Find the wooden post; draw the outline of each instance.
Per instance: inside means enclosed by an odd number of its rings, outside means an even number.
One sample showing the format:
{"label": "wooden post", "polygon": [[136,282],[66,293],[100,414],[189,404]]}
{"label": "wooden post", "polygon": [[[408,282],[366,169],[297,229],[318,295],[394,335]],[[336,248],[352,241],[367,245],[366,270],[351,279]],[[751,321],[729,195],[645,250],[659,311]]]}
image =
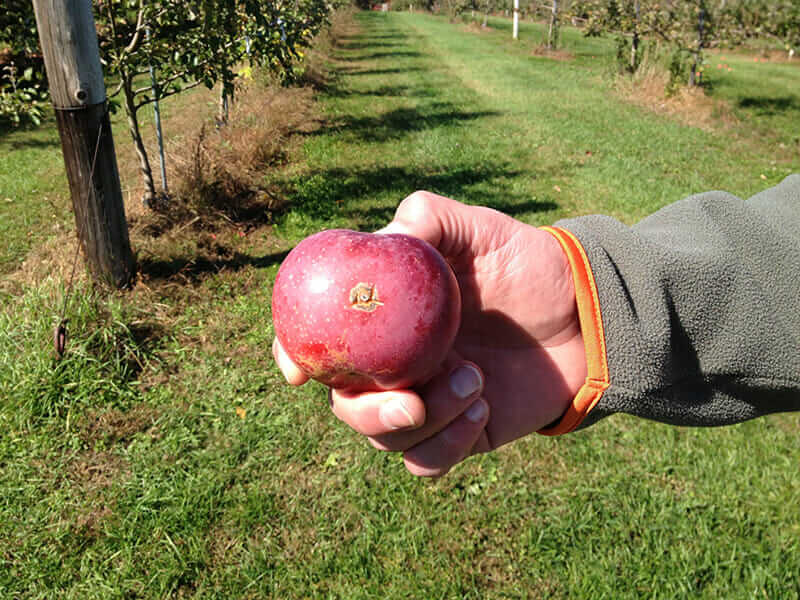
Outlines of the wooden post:
{"label": "wooden post", "polygon": [[519,0],[514,0],[513,7],[513,14],[512,37],[514,40],[518,39],[519,23]]}
{"label": "wooden post", "polygon": [[60,135],[78,235],[85,257],[95,278],[120,288],[129,285],[135,272],[135,263],[130,245],[110,122],[107,109],[105,88],[95,27],[90,0],[33,0],[34,8],[50,91]]}

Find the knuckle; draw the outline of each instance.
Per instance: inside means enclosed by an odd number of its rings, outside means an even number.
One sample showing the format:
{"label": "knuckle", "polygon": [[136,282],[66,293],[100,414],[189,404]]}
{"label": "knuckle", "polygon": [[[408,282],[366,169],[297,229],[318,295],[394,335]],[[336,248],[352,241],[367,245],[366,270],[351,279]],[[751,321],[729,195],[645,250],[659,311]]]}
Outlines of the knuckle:
{"label": "knuckle", "polygon": [[370,436],[375,436],[378,432],[374,423],[374,418],[366,408],[354,408],[350,413],[347,422],[355,431],[363,435]]}
{"label": "knuckle", "polygon": [[418,221],[425,217],[431,209],[435,201],[435,195],[426,191],[416,191],[404,199],[400,204],[397,210],[397,216],[404,220],[414,222]]}

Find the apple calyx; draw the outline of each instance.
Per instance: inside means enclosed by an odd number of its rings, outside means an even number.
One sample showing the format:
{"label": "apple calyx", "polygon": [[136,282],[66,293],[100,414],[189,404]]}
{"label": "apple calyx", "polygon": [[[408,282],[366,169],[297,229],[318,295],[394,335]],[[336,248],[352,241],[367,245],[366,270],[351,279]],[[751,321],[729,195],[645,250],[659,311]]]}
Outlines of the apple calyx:
{"label": "apple calyx", "polygon": [[350,290],[349,297],[351,307],[357,310],[368,312],[372,312],[376,310],[378,306],[382,306],[384,303],[378,300],[377,289],[373,284],[360,282]]}

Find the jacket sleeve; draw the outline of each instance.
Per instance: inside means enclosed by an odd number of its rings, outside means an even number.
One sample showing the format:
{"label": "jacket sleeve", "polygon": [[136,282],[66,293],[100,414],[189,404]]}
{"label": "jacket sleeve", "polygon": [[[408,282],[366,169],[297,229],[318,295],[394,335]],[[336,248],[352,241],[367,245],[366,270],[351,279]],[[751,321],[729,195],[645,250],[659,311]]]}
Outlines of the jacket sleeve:
{"label": "jacket sleeve", "polygon": [[778,185],[745,201],[724,192],[709,192],[691,197],[664,208],[631,228],[609,217],[587,216],[562,221],[547,230],[559,240],[572,265],[589,372],[588,379],[564,417],[539,433],[554,435],[587,426],[617,411],[676,425],[701,426],[727,425],[775,412],[800,410],[800,175],[792,175]]}

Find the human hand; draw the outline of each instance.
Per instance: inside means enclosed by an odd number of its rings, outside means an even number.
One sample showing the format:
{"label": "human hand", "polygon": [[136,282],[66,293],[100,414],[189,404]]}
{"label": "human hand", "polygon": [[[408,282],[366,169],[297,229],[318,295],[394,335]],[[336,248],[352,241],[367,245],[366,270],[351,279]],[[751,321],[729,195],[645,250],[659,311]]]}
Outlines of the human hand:
{"label": "human hand", "polygon": [[[413,475],[439,476],[470,455],[489,451],[544,427],[561,417],[585,380],[587,369],[571,271],[566,256],[552,235],[491,209],[466,205],[426,192],[415,192],[401,203],[392,222],[378,233],[403,233],[424,239],[439,250],[453,267],[462,295],[462,321],[454,346],[439,373],[419,389],[358,393],[331,389],[331,406],[337,417],[368,438],[375,448],[403,453],[405,465]],[[308,379],[286,354],[276,338],[273,347],[274,356],[289,384],[300,385]]]}

